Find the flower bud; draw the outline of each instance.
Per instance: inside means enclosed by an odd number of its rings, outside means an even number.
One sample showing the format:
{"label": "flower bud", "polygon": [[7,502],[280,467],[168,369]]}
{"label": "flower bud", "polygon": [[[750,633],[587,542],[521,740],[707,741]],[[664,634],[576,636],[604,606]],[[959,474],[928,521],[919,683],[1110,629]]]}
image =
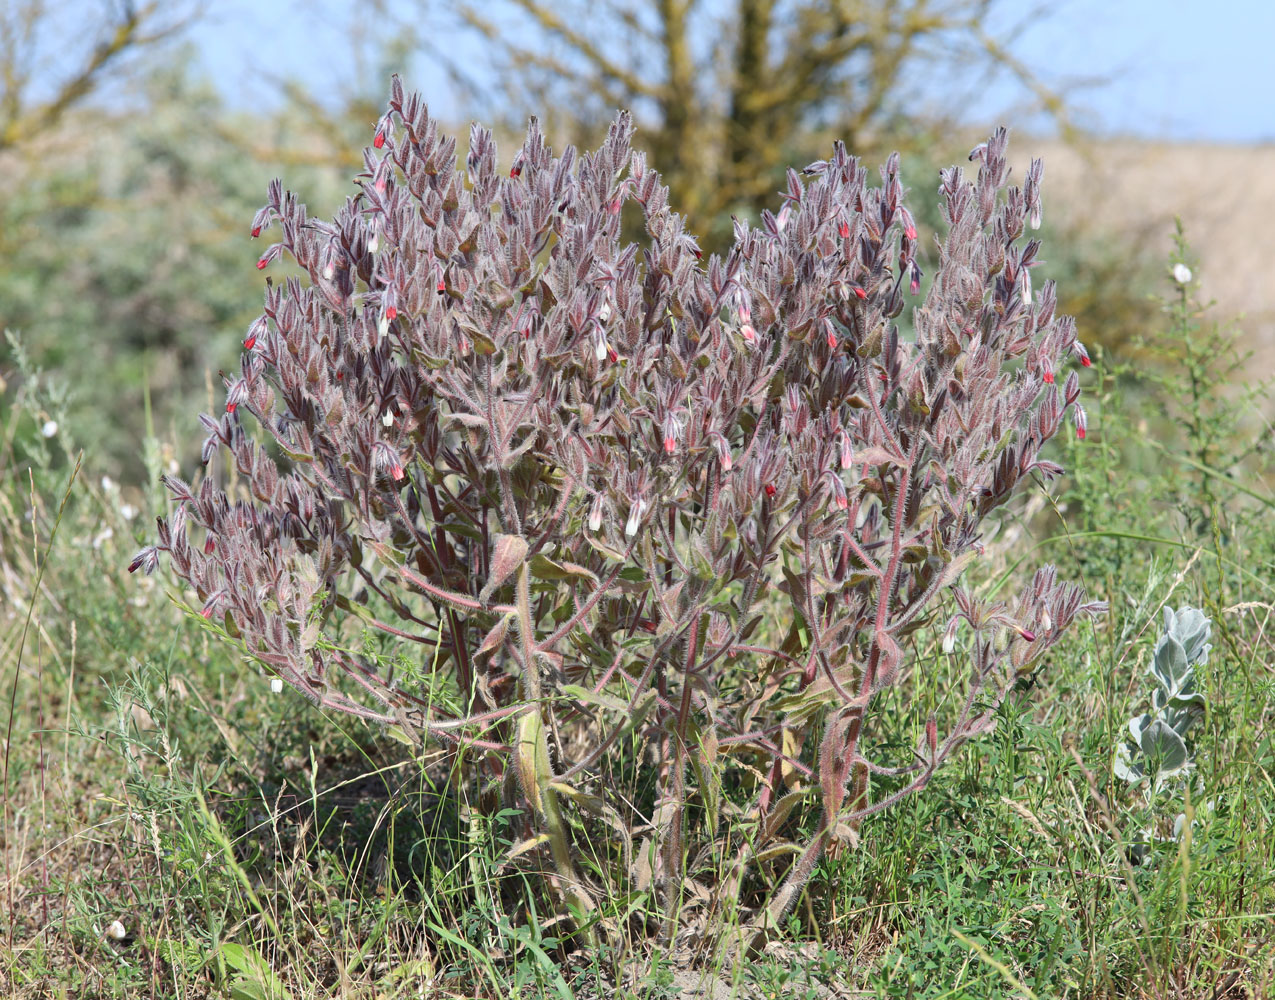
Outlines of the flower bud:
{"label": "flower bud", "polygon": [[648,505],[645,500],[639,499],[632,503],[627,521],[626,522],[625,533],[626,537],[633,537],[637,532],[643,515]]}
{"label": "flower bud", "polygon": [[676,449],[679,428],[676,419],[670,414],[665,417],[662,427],[663,441],[663,446],[665,453],[671,455]]}
{"label": "flower bud", "polygon": [[1087,417],[1083,407],[1078,402],[1073,409],[1073,419],[1076,427],[1077,437],[1082,440],[1086,438],[1087,430]]}
{"label": "flower bud", "polygon": [[953,617],[949,623],[943,637],[941,647],[944,654],[951,654],[955,647],[956,634],[959,622],[958,618]]}
{"label": "flower bud", "polygon": [[591,506],[588,518],[588,527],[591,532],[596,532],[600,530],[603,518],[603,510],[604,496],[600,492],[595,498]]}

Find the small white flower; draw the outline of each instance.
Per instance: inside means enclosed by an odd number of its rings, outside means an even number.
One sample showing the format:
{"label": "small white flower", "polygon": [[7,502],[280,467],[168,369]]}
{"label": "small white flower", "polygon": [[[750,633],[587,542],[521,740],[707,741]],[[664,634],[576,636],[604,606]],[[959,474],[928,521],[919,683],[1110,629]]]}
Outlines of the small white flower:
{"label": "small white flower", "polygon": [[113,491],[116,487],[115,482],[107,475],[103,475],[100,480],[100,484],[102,491],[108,493]]}
{"label": "small white flower", "polygon": [[387,315],[383,313],[382,314],[378,322],[378,336],[381,338],[387,337],[390,321]]}
{"label": "small white flower", "polygon": [[270,688],[272,693],[277,694],[281,693],[283,689],[283,683],[281,678],[275,677],[270,680]]}
{"label": "small white flower", "polygon": [[128,935],[126,929],[121,921],[117,919],[111,922],[105,930],[103,935],[117,941],[122,940]]}
{"label": "small white flower", "polygon": [[1180,263],[1174,265],[1172,271],[1172,275],[1175,281],[1181,285],[1186,285],[1191,281],[1193,276],[1191,269],[1184,264]]}
{"label": "small white flower", "polygon": [[374,254],[379,250],[379,237],[377,233],[374,232],[368,241],[367,248],[369,253]]}
{"label": "small white flower", "polygon": [[953,619],[946,630],[942,640],[941,647],[944,654],[951,654],[955,648],[955,644],[957,627],[957,620]]}
{"label": "small white flower", "polygon": [[381,421],[384,427],[388,428],[392,426],[394,422],[394,416],[391,410],[387,409],[383,414]]}
{"label": "small white flower", "polygon": [[322,271],[322,277],[326,280],[332,280],[335,270],[334,262],[329,261],[324,267]]}
{"label": "small white flower", "polygon": [[121,505],[120,510],[121,516],[127,521],[131,521],[137,516],[138,512],[137,508],[133,505],[129,503],[125,503]]}
{"label": "small white flower", "polygon": [[648,506],[647,501],[639,499],[632,504],[625,528],[625,532],[626,536],[631,537],[636,534],[642,517]]}
{"label": "small white flower", "polygon": [[58,423],[51,419],[44,422],[41,429],[42,436],[46,438],[52,438],[58,432]]}

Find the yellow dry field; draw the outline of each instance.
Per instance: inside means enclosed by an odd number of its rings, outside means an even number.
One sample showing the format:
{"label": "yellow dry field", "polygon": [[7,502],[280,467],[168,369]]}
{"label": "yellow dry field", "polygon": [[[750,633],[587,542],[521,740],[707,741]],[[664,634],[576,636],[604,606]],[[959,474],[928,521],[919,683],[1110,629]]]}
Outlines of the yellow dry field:
{"label": "yellow dry field", "polygon": [[1216,300],[1211,317],[1224,325],[1234,321],[1244,331],[1246,348],[1255,351],[1247,373],[1258,381],[1275,371],[1275,188],[1275,146],[1233,146],[1116,141],[1087,145],[1021,138],[1011,145],[1015,177],[1024,175],[1027,155],[1042,156],[1046,164],[1044,188],[1046,213],[1090,223],[1101,231],[1127,231],[1135,240],[1152,239],[1151,252],[1167,260],[1175,215],[1182,218],[1190,245],[1198,257],[1203,301]]}

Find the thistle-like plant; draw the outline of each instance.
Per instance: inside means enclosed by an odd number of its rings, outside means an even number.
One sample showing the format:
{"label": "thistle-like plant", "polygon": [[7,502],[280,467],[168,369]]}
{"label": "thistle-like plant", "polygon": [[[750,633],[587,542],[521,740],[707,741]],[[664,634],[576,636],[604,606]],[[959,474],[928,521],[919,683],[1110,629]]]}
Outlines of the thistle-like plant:
{"label": "thistle-like plant", "polygon": [[[1021,486],[1063,471],[1040,454],[1069,411],[1081,438],[1086,428],[1074,362],[1089,363],[1070,319],[1056,315],[1053,283],[1031,287],[1039,246],[1021,236],[1040,220],[1040,161],[1010,188],[1003,129],[972,153],[978,173],[942,172],[945,221],[934,280],[914,315],[915,341],[903,341],[894,322],[919,288],[918,237],[892,155],[871,187],[867,170],[838,143],[829,159],[789,173],[781,204],[755,228],[739,220],[729,253],[705,259],[619,115],[598,151],[552,155],[534,119],[508,170],[499,169],[491,134],[474,126],[463,165],[421,101],[395,82],[352,196],[331,222],[316,219],[276,180],[251,233],[278,233],[257,262],[262,271],[286,255],[302,272],[268,288],[221,415],[206,417],[205,463],[223,453],[241,478],[233,496],[215,465],[196,486],[169,476],[174,509],[133,565],[154,568],[162,551],[214,620],[258,662],[317,703],[385,725],[413,740],[469,747],[463,779],[519,801],[529,817],[519,859],[547,851],[551,884],[585,929],[597,926],[599,898],[617,887],[652,894],[673,928],[748,918],[759,934],[785,916],[823,853],[856,842],[860,821],[919,789],[961,745],[990,728],[1008,685],[1083,616],[1101,609],[1045,567],[1009,602],[986,602],[959,581],[981,551],[980,524]],[[955,600],[947,635],[968,624],[969,682],[942,734],[931,716],[915,755],[896,763],[869,757],[869,724],[878,694],[927,666],[911,654],[912,636],[935,617],[949,588]],[[649,768],[648,797],[618,797],[600,775],[623,750],[632,767]],[[367,652],[359,628],[415,651],[416,670],[389,670]],[[785,840],[786,817],[817,799],[816,833],[802,844]],[[777,887],[749,874],[786,853],[796,858]],[[644,223],[642,243],[621,240],[624,213]],[[873,800],[871,774],[891,775],[898,790]],[[728,872],[714,904],[696,878]]]}

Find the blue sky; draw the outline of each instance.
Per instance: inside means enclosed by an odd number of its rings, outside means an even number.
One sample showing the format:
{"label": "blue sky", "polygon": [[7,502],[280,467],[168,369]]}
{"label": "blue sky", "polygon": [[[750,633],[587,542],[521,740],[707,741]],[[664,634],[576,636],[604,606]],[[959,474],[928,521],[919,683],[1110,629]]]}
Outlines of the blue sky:
{"label": "blue sky", "polygon": [[[1206,4],[1179,0],[1056,0],[1056,12],[1031,24],[1015,45],[1015,52],[1053,85],[1100,79],[1101,86],[1076,86],[1071,97],[1080,123],[1104,132],[1146,137],[1231,143],[1275,143],[1275,54],[1275,1],[1225,0]],[[225,0],[215,5],[193,36],[205,67],[231,102],[244,105],[269,90],[254,72],[263,66],[301,80],[321,96],[360,78],[370,82],[376,70],[357,66],[343,35],[345,3],[329,4],[341,17],[314,17],[314,0]],[[1023,94],[1007,81],[996,81],[985,99],[970,105],[966,116],[979,127],[1002,121],[1022,127],[1030,122],[1016,118]],[[430,95],[431,106],[441,113],[465,114],[451,99],[444,73],[421,58],[404,69],[410,86]],[[483,54],[475,43],[457,41],[464,58],[479,64]],[[1006,11],[1030,5],[1009,3]]]}

